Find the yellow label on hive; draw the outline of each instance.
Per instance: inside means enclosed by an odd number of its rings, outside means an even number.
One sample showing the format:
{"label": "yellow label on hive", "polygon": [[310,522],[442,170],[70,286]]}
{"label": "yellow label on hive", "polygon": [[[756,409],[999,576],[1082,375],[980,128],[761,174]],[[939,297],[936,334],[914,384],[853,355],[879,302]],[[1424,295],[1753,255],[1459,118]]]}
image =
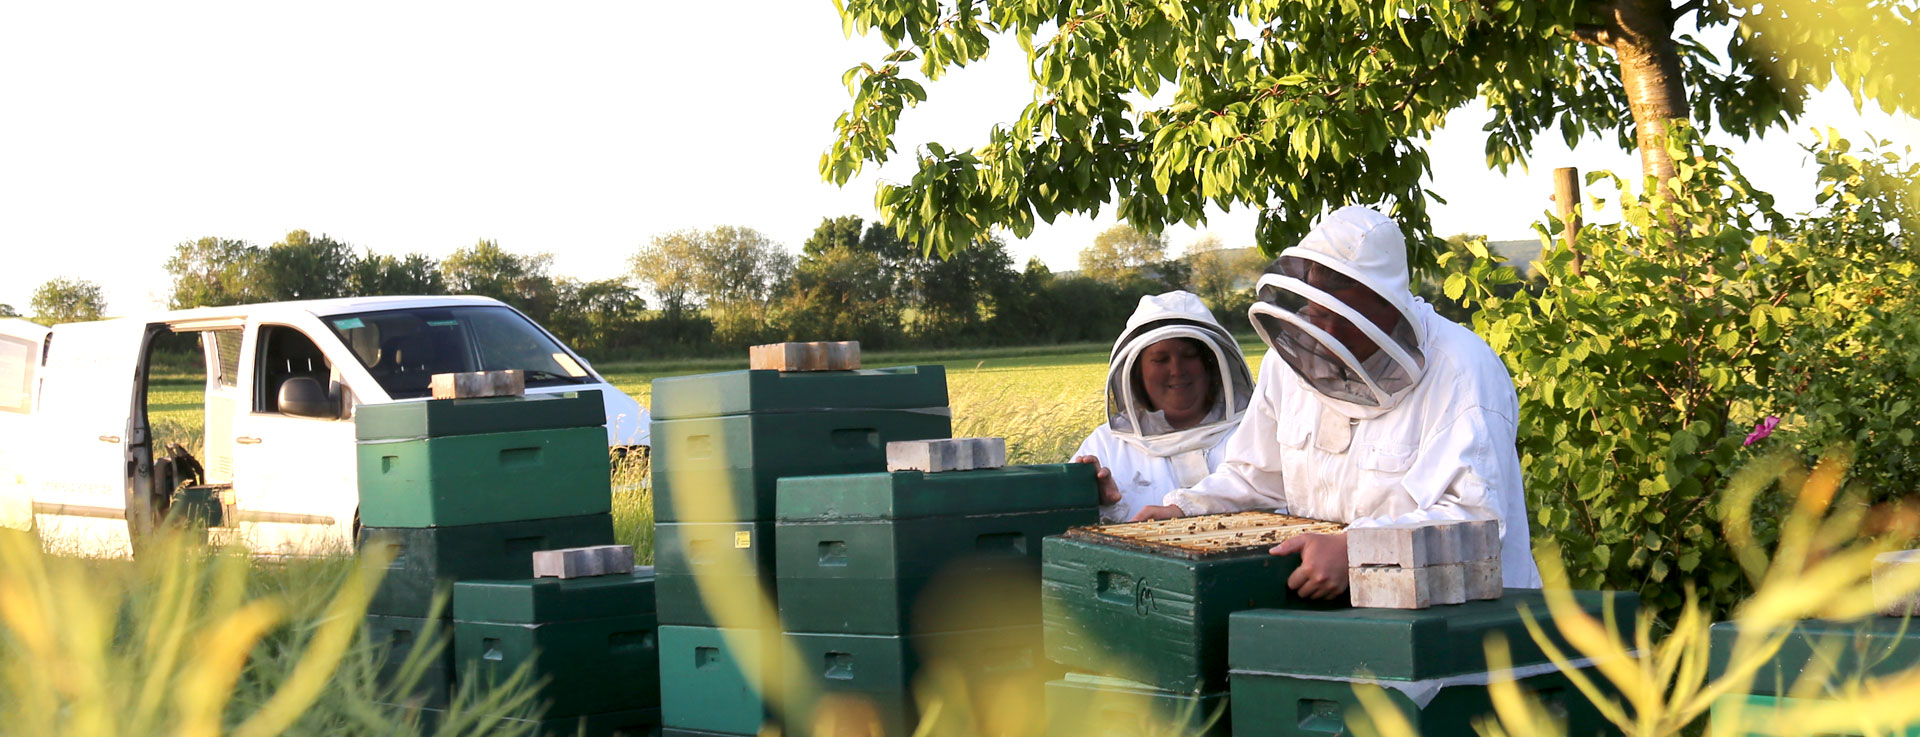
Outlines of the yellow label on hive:
{"label": "yellow label on hive", "polygon": [[742,549],[751,548],[752,544],[752,531],[737,531],[734,535],[734,545],[736,549]]}

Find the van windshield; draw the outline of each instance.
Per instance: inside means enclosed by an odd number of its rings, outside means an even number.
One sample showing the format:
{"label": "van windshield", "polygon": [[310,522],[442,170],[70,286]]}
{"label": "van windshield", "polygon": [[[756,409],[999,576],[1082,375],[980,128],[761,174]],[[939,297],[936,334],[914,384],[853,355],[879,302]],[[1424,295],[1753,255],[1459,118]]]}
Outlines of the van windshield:
{"label": "van windshield", "polygon": [[527,386],[592,383],[598,381],[572,355],[534,324],[511,309],[491,305],[402,309],[322,317],[393,400],[429,396],[432,374],[518,369],[525,372]]}

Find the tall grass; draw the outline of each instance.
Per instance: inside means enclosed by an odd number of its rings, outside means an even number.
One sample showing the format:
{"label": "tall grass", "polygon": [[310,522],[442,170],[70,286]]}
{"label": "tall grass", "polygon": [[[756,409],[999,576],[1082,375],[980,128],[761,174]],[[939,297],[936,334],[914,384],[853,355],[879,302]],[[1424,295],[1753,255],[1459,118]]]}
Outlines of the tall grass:
{"label": "tall grass", "polygon": [[[209,549],[168,534],[143,547],[138,561],[49,556],[32,534],[0,530],[0,715],[0,731],[12,734],[157,735],[422,735],[421,714],[392,706],[409,684],[381,684],[374,676],[384,658],[361,635],[365,607],[386,563],[376,556],[360,560],[345,557],[273,562],[258,560],[238,549]],[[526,731],[524,724],[500,718],[524,711],[529,695],[517,680],[494,692],[466,692],[428,734],[512,734]],[[404,668],[419,672],[434,652],[423,647]]]}

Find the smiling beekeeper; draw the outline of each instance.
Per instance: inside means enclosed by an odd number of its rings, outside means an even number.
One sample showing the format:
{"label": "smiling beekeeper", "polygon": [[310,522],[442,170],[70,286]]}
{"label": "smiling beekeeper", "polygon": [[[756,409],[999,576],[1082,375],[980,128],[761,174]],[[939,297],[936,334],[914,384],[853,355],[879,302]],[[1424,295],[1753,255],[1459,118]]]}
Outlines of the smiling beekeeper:
{"label": "smiling beekeeper", "polygon": [[[1143,520],[1276,507],[1291,514],[1360,526],[1439,519],[1499,519],[1504,585],[1539,588],[1541,579],[1532,557],[1516,442],[1518,402],[1511,378],[1497,355],[1475,333],[1442,317],[1410,291],[1404,234],[1390,219],[1370,208],[1351,206],[1333,212],[1297,245],[1284,251],[1259,282],[1249,319],[1270,348],[1262,365],[1253,399],[1216,472],[1135,515]],[[1303,556],[1288,586],[1308,598],[1332,598],[1348,588],[1345,535],[1308,535],[1288,540],[1271,552]]]}
{"label": "smiling beekeeper", "polygon": [[1111,352],[1106,392],[1107,422],[1094,430],[1080,446],[1073,460],[1099,464],[1102,522],[1124,521],[1148,506],[1161,504],[1166,493],[1198,483],[1219,466],[1226,443],[1240,423],[1252,395],[1252,379],[1240,347],[1196,295],[1182,290],[1142,297]]}

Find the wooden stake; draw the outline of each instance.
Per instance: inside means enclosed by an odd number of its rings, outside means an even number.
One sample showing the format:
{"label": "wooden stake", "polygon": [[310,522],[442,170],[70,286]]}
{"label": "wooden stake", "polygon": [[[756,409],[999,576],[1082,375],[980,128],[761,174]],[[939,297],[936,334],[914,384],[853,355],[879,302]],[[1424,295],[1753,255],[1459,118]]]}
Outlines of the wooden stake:
{"label": "wooden stake", "polygon": [[1563,223],[1562,237],[1568,248],[1574,252],[1574,273],[1582,274],[1584,258],[1576,248],[1578,232],[1582,224],[1576,209],[1580,201],[1580,180],[1578,167],[1563,167],[1554,169],[1554,200],[1558,217]]}

